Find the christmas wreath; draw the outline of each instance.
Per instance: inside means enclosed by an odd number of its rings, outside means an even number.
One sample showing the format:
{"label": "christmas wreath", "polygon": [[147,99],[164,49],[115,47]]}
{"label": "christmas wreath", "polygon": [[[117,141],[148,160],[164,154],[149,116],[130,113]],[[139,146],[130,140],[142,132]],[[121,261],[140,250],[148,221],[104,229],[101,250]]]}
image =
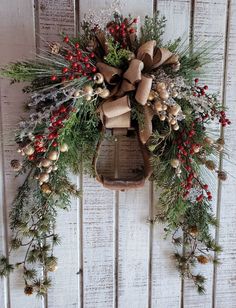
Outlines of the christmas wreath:
{"label": "christmas wreath", "polygon": [[[13,82],[22,81],[30,82],[24,91],[31,94],[27,107],[30,111],[28,119],[21,121],[16,140],[18,151],[23,157],[23,161],[11,160],[12,168],[19,174],[26,174],[23,184],[19,189],[11,209],[10,218],[12,234],[11,243],[11,251],[27,246],[25,258],[16,264],[11,264],[7,256],[0,257],[0,275],[5,276],[16,268],[22,271],[25,284],[25,293],[29,295],[35,292],[42,295],[46,293],[51,284],[46,275],[42,276],[35,268],[39,265],[43,267],[44,273],[55,271],[57,266],[57,259],[54,255],[54,246],[60,243],[60,236],[55,233],[56,217],[59,208],[68,209],[71,196],[79,197],[81,193],[69,179],[68,172],[87,172],[93,176],[103,185],[111,189],[122,190],[140,187],[149,179],[161,190],[158,201],[159,207],[157,214],[149,223],[159,220],[164,223],[167,234],[172,233],[172,241],[177,247],[174,257],[182,278],[191,278],[199,292],[204,292],[204,276],[195,273],[194,266],[199,263],[217,262],[217,253],[221,250],[211,235],[211,226],[216,226],[217,222],[213,214],[211,206],[212,194],[204,178],[207,170],[215,171],[221,181],[226,179],[226,172],[217,169],[217,156],[224,148],[224,138],[213,138],[209,124],[215,120],[225,127],[230,123],[215,94],[209,94],[207,85],[201,85],[197,77],[200,68],[208,62],[209,45],[199,44],[201,47],[188,46],[180,39],[164,44],[162,38],[166,19],[156,14],[152,17],[146,17],[141,27],[137,18],[125,17],[116,12],[104,26],[95,23],[90,19],[84,20],[81,25],[81,33],[74,39],[63,34],[62,42],[52,42],[32,60],[13,63],[2,69],[1,75],[10,78]],[[136,151],[140,156],[135,168],[126,174],[112,168],[102,168],[104,156],[100,155],[104,140],[114,146],[121,136],[135,143]]]}

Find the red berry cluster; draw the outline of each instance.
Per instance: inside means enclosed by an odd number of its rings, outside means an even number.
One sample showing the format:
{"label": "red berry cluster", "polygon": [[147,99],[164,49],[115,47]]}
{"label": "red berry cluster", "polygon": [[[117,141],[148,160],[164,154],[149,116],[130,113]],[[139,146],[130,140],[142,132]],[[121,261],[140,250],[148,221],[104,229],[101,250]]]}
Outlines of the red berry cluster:
{"label": "red berry cluster", "polygon": [[[202,121],[209,119],[209,116],[213,117],[215,116],[219,118],[219,123],[224,127],[231,124],[231,121],[226,117],[226,113],[223,111],[217,111],[215,107],[213,106],[210,111],[210,114],[206,113],[207,114],[202,115],[202,117],[197,120]],[[193,91],[193,95],[198,97],[205,96],[208,98],[209,98],[206,93],[205,91],[208,90],[208,86],[206,85],[205,85],[202,87],[198,86],[199,80],[197,77],[195,80],[195,85],[192,89]]]}
{"label": "red berry cluster", "polygon": [[138,19],[136,18],[132,19],[126,18],[122,19],[115,19],[115,21],[110,22],[107,26],[107,28],[109,32],[116,42],[118,42],[121,44],[122,48],[126,48],[127,47],[130,34],[136,33],[137,29],[136,30],[136,25],[138,21]]}
{"label": "red berry cluster", "polygon": [[198,86],[199,80],[197,77],[195,80],[195,86],[193,88],[193,95],[198,97],[202,96],[206,96],[206,92],[204,91],[208,90],[208,86],[206,85],[205,85],[202,87]]}
{"label": "red berry cluster", "polygon": [[37,154],[43,153],[47,151],[50,146],[55,147],[59,146],[58,145],[58,140],[59,135],[58,131],[64,126],[63,121],[69,117],[69,112],[74,110],[72,110],[69,106],[69,108],[63,105],[61,105],[58,109],[52,112],[52,114],[50,118],[50,126],[48,127],[49,133],[44,135],[40,134],[35,135],[35,140],[33,144],[33,145],[35,152],[27,158],[31,161],[37,159]]}
{"label": "red berry cluster", "polygon": [[68,66],[63,67],[61,72],[60,77],[55,75],[51,76],[51,80],[53,81],[57,81],[58,79],[62,82],[70,80],[74,80],[75,78],[79,78],[83,76],[88,78],[88,80],[92,80],[93,75],[97,72],[97,69],[94,63],[95,55],[93,52],[89,53],[85,52],[81,49],[79,43],[77,43],[73,44],[70,40],[68,36],[64,37],[64,42],[72,48],[65,48],[64,51],[65,51],[63,55],[64,57],[68,62]]}
{"label": "red berry cluster", "polygon": [[219,116],[219,124],[220,122],[223,127],[224,127],[231,124],[231,121],[227,118],[226,117],[226,113],[224,111],[220,111]]}
{"label": "red berry cluster", "polygon": [[202,184],[200,180],[198,179],[197,175],[193,169],[191,164],[193,155],[198,152],[201,146],[193,140],[196,133],[195,129],[196,121],[192,123],[192,127],[189,131],[184,130],[180,132],[178,137],[176,141],[177,145],[177,157],[180,161],[185,171],[186,180],[181,183],[181,185],[183,188],[183,198],[187,198],[192,188],[196,188],[202,190],[201,194],[198,195],[196,199],[197,202],[201,202],[204,197],[204,192],[207,193],[205,197],[209,200],[213,199],[212,198],[212,194],[208,191],[208,184]]}

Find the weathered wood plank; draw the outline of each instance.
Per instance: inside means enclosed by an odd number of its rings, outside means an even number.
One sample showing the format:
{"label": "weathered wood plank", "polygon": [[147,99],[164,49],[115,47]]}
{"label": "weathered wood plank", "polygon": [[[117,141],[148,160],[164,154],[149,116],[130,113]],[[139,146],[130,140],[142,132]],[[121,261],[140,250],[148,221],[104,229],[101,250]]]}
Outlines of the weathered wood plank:
{"label": "weathered wood plank", "polygon": [[[153,228],[152,253],[152,307],[158,308],[167,307],[179,307],[181,299],[181,281],[174,262],[171,257],[174,252],[173,247],[171,244],[171,238],[164,239],[165,234],[164,231],[164,225],[160,224],[156,224]],[[190,23],[190,1],[182,0],[177,1],[171,0],[159,0],[157,3],[157,10],[166,17],[167,21],[166,28],[164,35],[164,42],[175,39],[179,37],[184,37],[187,45],[189,35]],[[154,191],[154,214],[158,209],[158,192]]]}
{"label": "weathered wood plank", "polygon": [[[83,234],[83,292],[84,306],[90,308],[96,307],[99,308],[110,308],[114,306],[115,296],[115,233],[115,206],[116,208],[115,192],[105,189],[93,179],[85,176],[83,178]],[[80,6],[79,17],[81,22],[85,14],[89,15],[89,13],[100,14],[102,9],[106,10],[110,4],[105,1],[90,1],[80,1]],[[101,20],[104,24],[104,16],[97,20]]]}
{"label": "weathered wood plank", "polygon": [[[80,307],[80,282],[81,275],[79,273],[81,265],[80,264],[80,207],[80,201],[73,198],[69,212],[59,211],[57,219],[57,227],[56,232],[58,232],[62,240],[62,244],[54,248],[55,254],[58,258],[58,268],[56,272],[50,275],[53,284],[53,288],[49,290],[47,301],[47,305],[51,308],[56,307]],[[35,21],[37,36],[37,43],[38,51],[39,53],[41,48],[48,47],[48,42],[57,41],[61,41],[60,33],[64,32],[69,35],[74,35],[76,27],[75,16],[75,0],[65,0],[55,1],[41,0],[36,2],[35,11]],[[71,176],[71,180],[79,186],[79,177]]]}
{"label": "weathered wood plank", "polygon": [[119,227],[118,242],[119,247],[118,250],[118,307],[123,308],[133,307],[142,308],[148,306],[148,276],[149,246],[149,231],[150,227],[147,221],[149,206],[149,183],[147,183],[143,189],[133,190],[129,192],[120,192],[119,197],[119,206],[118,223]]}
{"label": "weathered wood plank", "polygon": [[[225,46],[224,41],[225,37],[226,25],[227,1],[221,0],[214,1],[214,6],[212,1],[204,0],[202,1],[195,1],[193,24],[193,40],[196,42],[202,41],[203,42],[217,42],[217,48],[210,51],[210,57],[216,60],[205,67],[205,73],[202,77],[202,83],[208,84],[210,92],[218,92],[222,96],[222,90],[224,55],[224,50]],[[197,266],[196,271],[202,273],[207,277],[206,288],[206,294],[205,294],[199,298],[198,293],[194,289],[191,282],[186,281],[184,292],[184,304],[188,307],[202,307],[209,308],[212,304],[212,285],[213,267],[212,263],[207,265],[201,265]],[[213,193],[213,200],[212,204],[214,213],[216,213],[217,203],[217,181],[215,177],[211,180],[211,189]],[[213,138],[217,138],[219,131],[219,125],[215,125],[210,128],[214,131]],[[197,48],[199,43],[195,43]],[[212,231],[214,235],[214,230],[212,230]]]}
{"label": "weathered wood plank", "polygon": [[[34,23],[33,16],[33,8],[31,0],[23,1],[15,1],[13,5],[9,6],[9,1],[1,1],[0,20],[0,36],[2,44],[0,53],[1,65],[31,56],[35,49]],[[3,149],[4,181],[5,179],[3,195],[4,199],[3,205],[8,212],[20,181],[14,179],[14,173],[9,166],[11,159],[17,157],[16,150],[16,146],[14,140],[14,130],[19,119],[19,114],[23,115],[22,109],[22,104],[27,97],[21,93],[22,85],[18,85],[10,86],[8,81],[2,80],[1,85],[1,111],[3,134]],[[26,298],[23,291],[24,286],[21,274],[18,272],[10,276],[10,293],[8,307],[42,307],[42,300],[38,299],[34,296]],[[11,262],[16,262],[24,256],[24,250],[11,255]],[[8,220],[3,222],[7,224]]]}
{"label": "weathered wood plank", "polygon": [[228,178],[227,182],[223,183],[221,188],[220,211],[220,225],[218,237],[219,242],[223,249],[223,252],[220,256],[221,264],[217,269],[216,273],[215,292],[215,307],[236,307],[236,295],[235,291],[236,285],[236,264],[235,260],[236,252],[236,239],[235,230],[236,210],[235,205],[236,201],[235,186],[236,183],[235,178],[236,144],[235,139],[236,127],[235,129],[236,117],[235,104],[236,90],[235,86],[236,82],[235,68],[236,62],[236,4],[234,1],[230,1],[228,21],[229,29],[228,27],[225,75],[225,86],[224,99],[226,106],[228,109],[228,114],[232,121],[233,125],[229,127],[225,130],[225,139],[229,154],[229,162],[226,154],[224,157],[223,167],[228,173]]}
{"label": "weathered wood plank", "polygon": [[114,299],[114,261],[115,257],[114,252],[115,232],[114,228],[115,206],[115,194],[108,190],[101,188],[101,185],[87,176],[84,176],[83,181],[83,190],[84,194],[83,199],[83,270],[84,292],[84,306],[90,308],[96,307],[100,308],[105,307],[109,308],[113,307]]}

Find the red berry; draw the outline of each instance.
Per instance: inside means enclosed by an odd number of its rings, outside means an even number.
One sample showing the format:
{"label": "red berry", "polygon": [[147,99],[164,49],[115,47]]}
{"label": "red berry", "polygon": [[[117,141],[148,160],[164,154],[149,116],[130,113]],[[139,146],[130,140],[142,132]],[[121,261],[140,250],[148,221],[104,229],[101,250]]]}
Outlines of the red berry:
{"label": "red berry", "polygon": [[65,66],[62,70],[62,74],[63,72],[64,74],[68,72],[70,70],[66,67]]}
{"label": "red berry", "polygon": [[195,78],[195,83],[198,83],[199,81],[199,79],[197,78]]}
{"label": "red berry", "polygon": [[96,67],[92,67],[91,71],[94,73],[96,73],[97,69]]}
{"label": "red berry", "polygon": [[136,32],[135,29],[131,28],[129,31],[130,34],[131,32],[131,34]]}
{"label": "red berry", "polygon": [[191,166],[186,166],[185,168],[189,173],[192,169]]}
{"label": "red berry", "polygon": [[86,62],[89,62],[89,57],[87,56],[86,57],[85,56],[83,60],[86,64]]}
{"label": "red berry", "polygon": [[77,56],[81,56],[82,54],[82,53],[79,49],[77,52]]}
{"label": "red berry", "polygon": [[57,125],[61,125],[63,120],[61,119],[59,119],[56,121]]}
{"label": "red berry", "polygon": [[95,56],[95,55],[93,51],[90,55],[90,58],[94,58]]}
{"label": "red berry", "polygon": [[73,62],[72,65],[73,68],[75,68],[79,65],[78,64],[77,62]]}
{"label": "red berry", "polygon": [[75,47],[77,50],[80,46],[79,43],[75,43]]}
{"label": "red berry", "polygon": [[43,139],[44,137],[41,135],[36,135],[35,138],[39,140]]}
{"label": "red berry", "polygon": [[73,59],[73,55],[70,55],[67,57],[68,61],[72,61]]}
{"label": "red berry", "polygon": [[37,146],[42,146],[42,142],[38,140],[34,142],[34,144],[37,148]]}
{"label": "red berry", "polygon": [[58,78],[56,77],[58,76],[54,75],[52,77],[51,75],[51,80],[54,81]]}
{"label": "red berry", "polygon": [[204,87],[205,90],[208,90],[208,86],[206,84]]}
{"label": "red berry", "polygon": [[53,148],[54,147],[58,146],[58,144],[55,140],[52,144]]}
{"label": "red berry", "polygon": [[[54,139],[54,133],[50,133],[48,136],[48,140],[50,140]],[[53,124],[54,124],[54,123],[53,122]]]}
{"label": "red berry", "polygon": [[206,184],[204,184],[203,187],[204,190],[207,190],[208,189],[208,185]]}
{"label": "red berry", "polygon": [[74,80],[74,76],[72,74],[69,78],[69,80]]}
{"label": "red berry", "polygon": [[33,155],[29,155],[28,158],[30,161],[34,160],[35,158],[36,157],[32,154]]}
{"label": "red berry", "polygon": [[65,111],[67,110],[65,106],[61,105],[63,106],[60,106],[59,111],[61,113],[67,112]]}
{"label": "red berry", "polygon": [[120,28],[120,26],[118,25],[117,26],[116,24],[115,29],[117,32]]}
{"label": "red berry", "polygon": [[133,23],[137,23],[138,21],[137,17],[136,19],[135,17],[133,20]]}
{"label": "red berry", "polygon": [[122,22],[120,26],[121,28],[122,29],[124,30],[126,27],[127,26],[123,23]]}
{"label": "red berry", "polygon": [[211,192],[209,191],[207,191],[207,195],[210,196],[211,194]]}
{"label": "red berry", "polygon": [[212,199],[212,195],[209,195],[208,198],[209,201],[213,200]]}
{"label": "red berry", "polygon": [[110,28],[109,31],[112,35],[115,31],[113,28]]}
{"label": "red berry", "polygon": [[62,77],[61,80],[61,82],[65,82],[66,81],[66,77]]}
{"label": "red berry", "polygon": [[89,63],[86,63],[85,65],[88,70],[91,66]]}
{"label": "red berry", "polygon": [[200,202],[200,200],[201,202],[203,198],[203,194],[199,195],[196,199],[196,201]]}
{"label": "red berry", "polygon": [[67,36],[65,37],[64,38],[64,42],[67,43],[69,42],[69,37]]}

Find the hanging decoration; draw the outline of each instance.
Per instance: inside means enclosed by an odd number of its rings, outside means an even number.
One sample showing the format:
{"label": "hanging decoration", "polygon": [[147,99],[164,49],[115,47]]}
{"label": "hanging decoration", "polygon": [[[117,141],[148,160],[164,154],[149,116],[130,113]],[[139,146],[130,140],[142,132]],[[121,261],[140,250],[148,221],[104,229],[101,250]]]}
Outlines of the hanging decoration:
{"label": "hanging decoration", "polygon": [[[73,38],[63,35],[62,42],[52,42],[32,60],[13,63],[2,69],[1,75],[10,78],[13,82],[26,81],[30,84],[23,90],[31,96],[27,106],[29,110],[28,118],[20,122],[16,140],[18,147],[18,158],[11,161],[11,165],[17,175],[26,174],[25,180],[19,188],[10,213],[10,225],[12,232],[11,251],[27,246],[25,257],[16,264],[11,264],[10,258],[4,256],[0,257],[0,275],[5,276],[15,269],[22,272],[25,283],[25,292],[28,296],[35,292],[41,295],[46,294],[51,283],[47,274],[57,269],[57,259],[54,255],[54,246],[60,243],[60,238],[56,231],[56,218],[59,208],[68,209],[71,196],[79,197],[81,193],[69,179],[68,173],[86,172],[95,177],[105,187],[116,190],[124,190],[142,187],[147,180],[151,180],[156,188],[160,188],[157,213],[150,223],[160,220],[164,223],[167,234],[172,234],[172,242],[176,245],[175,261],[183,279],[192,279],[199,292],[204,292],[204,276],[195,273],[194,266],[199,263],[217,262],[217,253],[221,250],[211,235],[211,227],[217,224],[211,208],[212,195],[208,176],[209,172],[215,172],[220,180],[226,180],[226,172],[217,168],[217,155],[224,150],[224,138],[215,138],[212,122],[219,123],[223,127],[229,125],[230,121],[218,100],[216,95],[209,93],[207,85],[202,85],[196,75],[200,75],[200,68],[209,62],[208,57],[209,46],[205,45],[186,47],[180,39],[167,43],[162,41],[166,19],[156,14],[152,17],[146,17],[143,25],[135,18],[115,13],[104,27],[91,19],[83,21],[80,36]],[[137,162],[138,168],[127,173],[114,166],[114,170],[103,170],[101,161],[105,157],[100,154],[105,140],[109,141],[113,147],[122,136],[136,144],[136,151],[142,159]],[[43,274],[38,269],[43,267]]]}

